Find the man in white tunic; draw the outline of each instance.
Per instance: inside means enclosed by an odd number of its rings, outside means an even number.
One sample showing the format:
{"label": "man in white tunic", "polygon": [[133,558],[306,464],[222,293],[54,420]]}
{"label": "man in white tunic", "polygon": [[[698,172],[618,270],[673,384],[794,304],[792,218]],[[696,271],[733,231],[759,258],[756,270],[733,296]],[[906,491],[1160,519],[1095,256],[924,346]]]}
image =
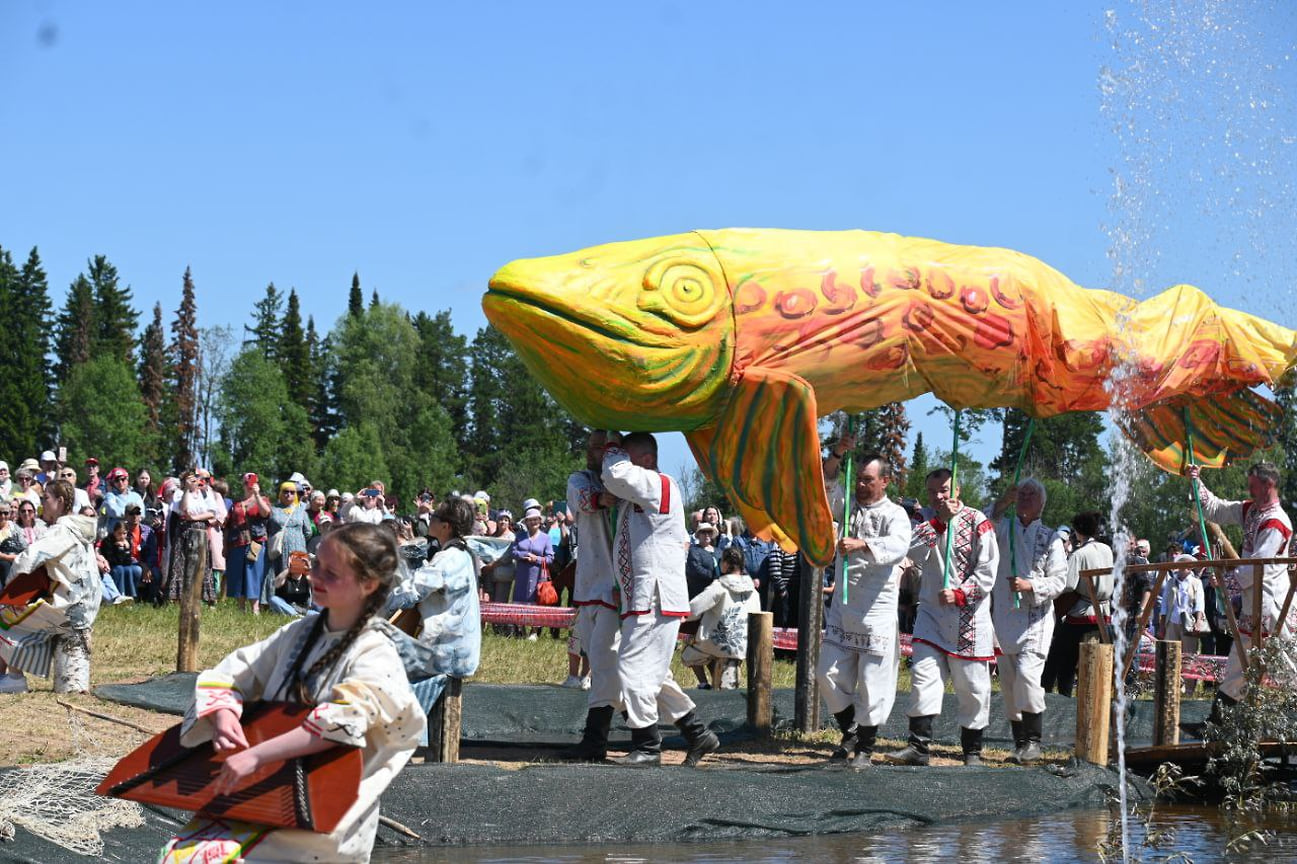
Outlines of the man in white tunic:
{"label": "man in white tunic", "polygon": [[[963,505],[949,469],[939,469],[926,476],[926,490],[934,518],[915,527],[909,557],[921,567],[920,602],[914,630],[909,740],[906,747],[887,755],[889,760],[903,764],[926,765],[929,761],[933,721],[940,712],[945,682],[950,679],[957,699],[964,765],[980,765],[983,733],[989,719],[990,687],[989,662],[995,658],[989,600],[999,559],[993,524],[979,511]],[[948,530],[952,535],[950,567],[946,567]]]}
{"label": "man in white tunic", "polygon": [[1040,745],[1045,700],[1041,677],[1054,629],[1053,599],[1063,591],[1067,573],[1067,558],[1060,535],[1040,520],[1047,498],[1043,485],[1035,478],[1026,478],[1012,491],[1017,514],[998,519],[995,530],[1000,554],[998,575],[992,594],[992,617],[1001,652],[998,662],[1001,689],[1016,745],[1009,761],[1024,764],[1042,758]]}
{"label": "man in white tunic", "polygon": [[[1227,582],[1230,598],[1241,593],[1241,612],[1238,618],[1239,639],[1232,647],[1228,659],[1224,679],[1219,686],[1210,716],[1211,722],[1220,723],[1222,706],[1229,708],[1243,698],[1246,683],[1239,650],[1250,651],[1258,627],[1265,638],[1292,633],[1294,613],[1290,612],[1287,621],[1278,620],[1289,586],[1287,564],[1263,565],[1260,585],[1255,580],[1254,566],[1245,564],[1233,571]],[[1247,474],[1249,501],[1226,501],[1218,498],[1199,481],[1197,487],[1206,520],[1223,524],[1240,524],[1243,530],[1242,559],[1283,557],[1287,555],[1292,531],[1292,523],[1280,504],[1278,486],[1281,479],[1277,468],[1269,462],[1258,462],[1249,468]],[[1190,465],[1184,473],[1193,480],[1199,480],[1198,466]],[[1260,593],[1260,621],[1255,616],[1258,589]]]}
{"label": "man in white tunic", "polygon": [[[833,601],[826,613],[824,634],[817,673],[822,696],[843,733],[841,747],[833,754],[832,761],[851,759],[851,768],[868,768],[879,727],[888,719],[895,699],[898,665],[898,602],[901,567],[911,544],[911,523],[904,509],[885,496],[891,473],[879,454],[870,453],[860,459],[846,535],[838,542],[837,553],[845,558],[844,576],[835,581]],[[845,495],[840,480],[830,486],[830,500],[835,516],[843,512]],[[832,448],[824,466],[826,479],[837,478],[841,452]],[[836,446],[848,449],[855,441],[846,437]]]}
{"label": "man in white tunic", "polygon": [[614,432],[608,433],[601,478],[606,491],[620,499],[613,553],[622,622],[618,655],[618,673],[628,726],[632,729],[632,750],[617,762],[629,765],[660,765],[661,738],[656,726],[661,713],[680,728],[689,747],[684,764],[693,766],[705,755],[719,749],[719,740],[694,714],[694,704],[673,679],[670,666],[681,621],[689,615],[690,608],[685,577],[685,561],[689,538],[686,530],[682,498],[675,480],[657,470],[657,443],[650,433],[631,433],[623,440]]}
{"label": "man in white tunic", "polygon": [[572,761],[603,761],[606,756],[608,736],[613,714],[620,702],[620,681],[618,673],[619,611],[614,598],[612,547],[615,527],[612,521],[617,498],[604,489],[600,475],[607,433],[595,429],[588,438],[585,469],[571,474],[567,487],[568,508],[573,517],[578,544],[574,585],[572,595],[577,614],[574,629],[590,663],[590,683],[586,724],[581,742],[564,753]]}

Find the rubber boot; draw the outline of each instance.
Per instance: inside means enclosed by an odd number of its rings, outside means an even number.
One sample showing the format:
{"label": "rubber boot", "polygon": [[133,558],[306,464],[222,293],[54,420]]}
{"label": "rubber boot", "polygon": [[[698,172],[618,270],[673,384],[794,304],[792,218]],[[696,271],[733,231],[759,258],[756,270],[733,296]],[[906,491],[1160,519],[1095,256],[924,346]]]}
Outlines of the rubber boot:
{"label": "rubber boot", "polygon": [[1040,744],[1043,732],[1043,713],[1032,713],[1023,711],[1023,717],[1024,741],[1021,749],[1017,753],[1019,763],[1025,765],[1040,760],[1044,755]]}
{"label": "rubber boot", "polygon": [[978,729],[977,730],[961,727],[961,744],[965,766],[978,766],[982,765],[981,755],[984,730]]}
{"label": "rubber boot", "polygon": [[695,767],[703,757],[718,750],[720,746],[719,738],[697,718],[693,710],[675,722],[687,742],[688,747],[683,765],[687,767]]}
{"label": "rubber boot", "polygon": [[830,756],[830,763],[845,763],[856,750],[858,727],[854,720],[855,709],[853,704],[833,715],[842,733],[842,738],[840,744]]}
{"label": "rubber boot", "polygon": [[582,738],[579,743],[562,751],[561,758],[567,761],[582,762],[604,762],[606,757],[609,732],[614,709],[610,706],[589,708]]}
{"label": "rubber boot", "polygon": [[1022,764],[1021,754],[1026,744],[1024,729],[1024,720],[1014,721],[1010,720],[1014,744],[1014,748],[1012,753],[1007,757],[1006,761],[1015,764]]}
{"label": "rubber boot", "polygon": [[935,714],[909,718],[909,733],[907,746],[899,750],[886,754],[885,759],[896,764],[924,766],[929,765],[933,722]]}
{"label": "rubber boot", "polygon": [[656,724],[640,729],[632,729],[632,748],[625,756],[612,758],[611,762],[621,765],[635,767],[652,767],[661,765],[661,737]]}
{"label": "rubber boot", "polygon": [[871,757],[877,736],[878,726],[859,726],[857,732],[853,757],[849,766],[854,770],[861,770],[869,768],[872,764]]}

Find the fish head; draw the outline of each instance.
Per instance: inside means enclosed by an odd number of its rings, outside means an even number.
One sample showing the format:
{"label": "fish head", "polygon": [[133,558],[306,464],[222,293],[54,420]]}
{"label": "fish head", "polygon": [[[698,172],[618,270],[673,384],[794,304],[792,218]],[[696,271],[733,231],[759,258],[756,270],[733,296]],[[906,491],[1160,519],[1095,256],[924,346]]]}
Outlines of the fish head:
{"label": "fish head", "polygon": [[649,431],[690,430],[708,424],[721,409],[723,386],[729,379],[734,347],[733,301],[722,268],[708,243],[697,233],[601,245],[565,255],[515,260],[493,275],[482,305],[488,321],[508,338],[531,373],[579,421],[592,427]]}

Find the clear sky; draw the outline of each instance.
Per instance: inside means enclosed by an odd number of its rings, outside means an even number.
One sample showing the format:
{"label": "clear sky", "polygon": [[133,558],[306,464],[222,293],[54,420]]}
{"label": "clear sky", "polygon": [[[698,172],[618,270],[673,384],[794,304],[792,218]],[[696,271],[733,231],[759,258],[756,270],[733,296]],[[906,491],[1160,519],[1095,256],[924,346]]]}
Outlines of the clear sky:
{"label": "clear sky", "polygon": [[[718,227],[863,228],[1017,249],[1041,258],[1081,284],[1145,295],[1180,281],[1196,283],[1216,299],[1295,327],[1294,66],[1297,8],[1290,4],[1189,2],[1152,22],[1132,3],[491,3],[73,3],[56,0],[8,0],[0,4],[0,241],[20,259],[38,245],[57,305],[90,256],[104,253],[116,265],[145,317],[159,299],[170,319],[186,266],[193,267],[202,325],[243,323],[268,282],[295,288],[323,331],[344,311],[351,275],[410,310],[451,310],[458,330],[470,335],[485,323],[478,303],[491,273],[512,258],[562,252],[608,241]],[[946,422],[925,417],[930,401],[912,406],[911,417],[932,445],[949,447]],[[670,436],[663,464],[670,470],[687,458],[682,437]],[[994,431],[980,445],[983,454],[999,447]]]}

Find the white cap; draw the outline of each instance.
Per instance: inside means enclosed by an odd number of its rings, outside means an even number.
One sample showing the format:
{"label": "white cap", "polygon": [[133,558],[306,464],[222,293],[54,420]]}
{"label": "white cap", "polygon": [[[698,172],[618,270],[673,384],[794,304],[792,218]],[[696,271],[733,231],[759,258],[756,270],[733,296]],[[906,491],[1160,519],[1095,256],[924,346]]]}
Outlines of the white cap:
{"label": "white cap", "polygon": [[339,492],[336,488],[331,488],[326,492],[326,497],[340,497]]}
{"label": "white cap", "polygon": [[476,500],[481,500],[485,501],[489,503],[491,499],[488,493],[482,490],[478,490],[473,497]]}
{"label": "white cap", "polygon": [[341,501],[349,502],[354,500],[354,493],[348,491],[342,493],[340,497]]}
{"label": "white cap", "polygon": [[53,451],[47,450],[41,453],[40,458],[41,463],[46,461],[53,462],[57,461],[56,455]]}
{"label": "white cap", "polygon": [[534,498],[528,498],[523,501],[523,506],[524,510],[533,509],[539,509],[540,505],[538,500]]}
{"label": "white cap", "polygon": [[1150,542],[1146,539],[1141,539],[1137,541],[1137,548],[1147,555],[1151,550]]}
{"label": "white cap", "polygon": [[523,519],[537,518],[538,519],[543,518],[543,515],[541,511],[538,507],[530,507],[525,511]]}

